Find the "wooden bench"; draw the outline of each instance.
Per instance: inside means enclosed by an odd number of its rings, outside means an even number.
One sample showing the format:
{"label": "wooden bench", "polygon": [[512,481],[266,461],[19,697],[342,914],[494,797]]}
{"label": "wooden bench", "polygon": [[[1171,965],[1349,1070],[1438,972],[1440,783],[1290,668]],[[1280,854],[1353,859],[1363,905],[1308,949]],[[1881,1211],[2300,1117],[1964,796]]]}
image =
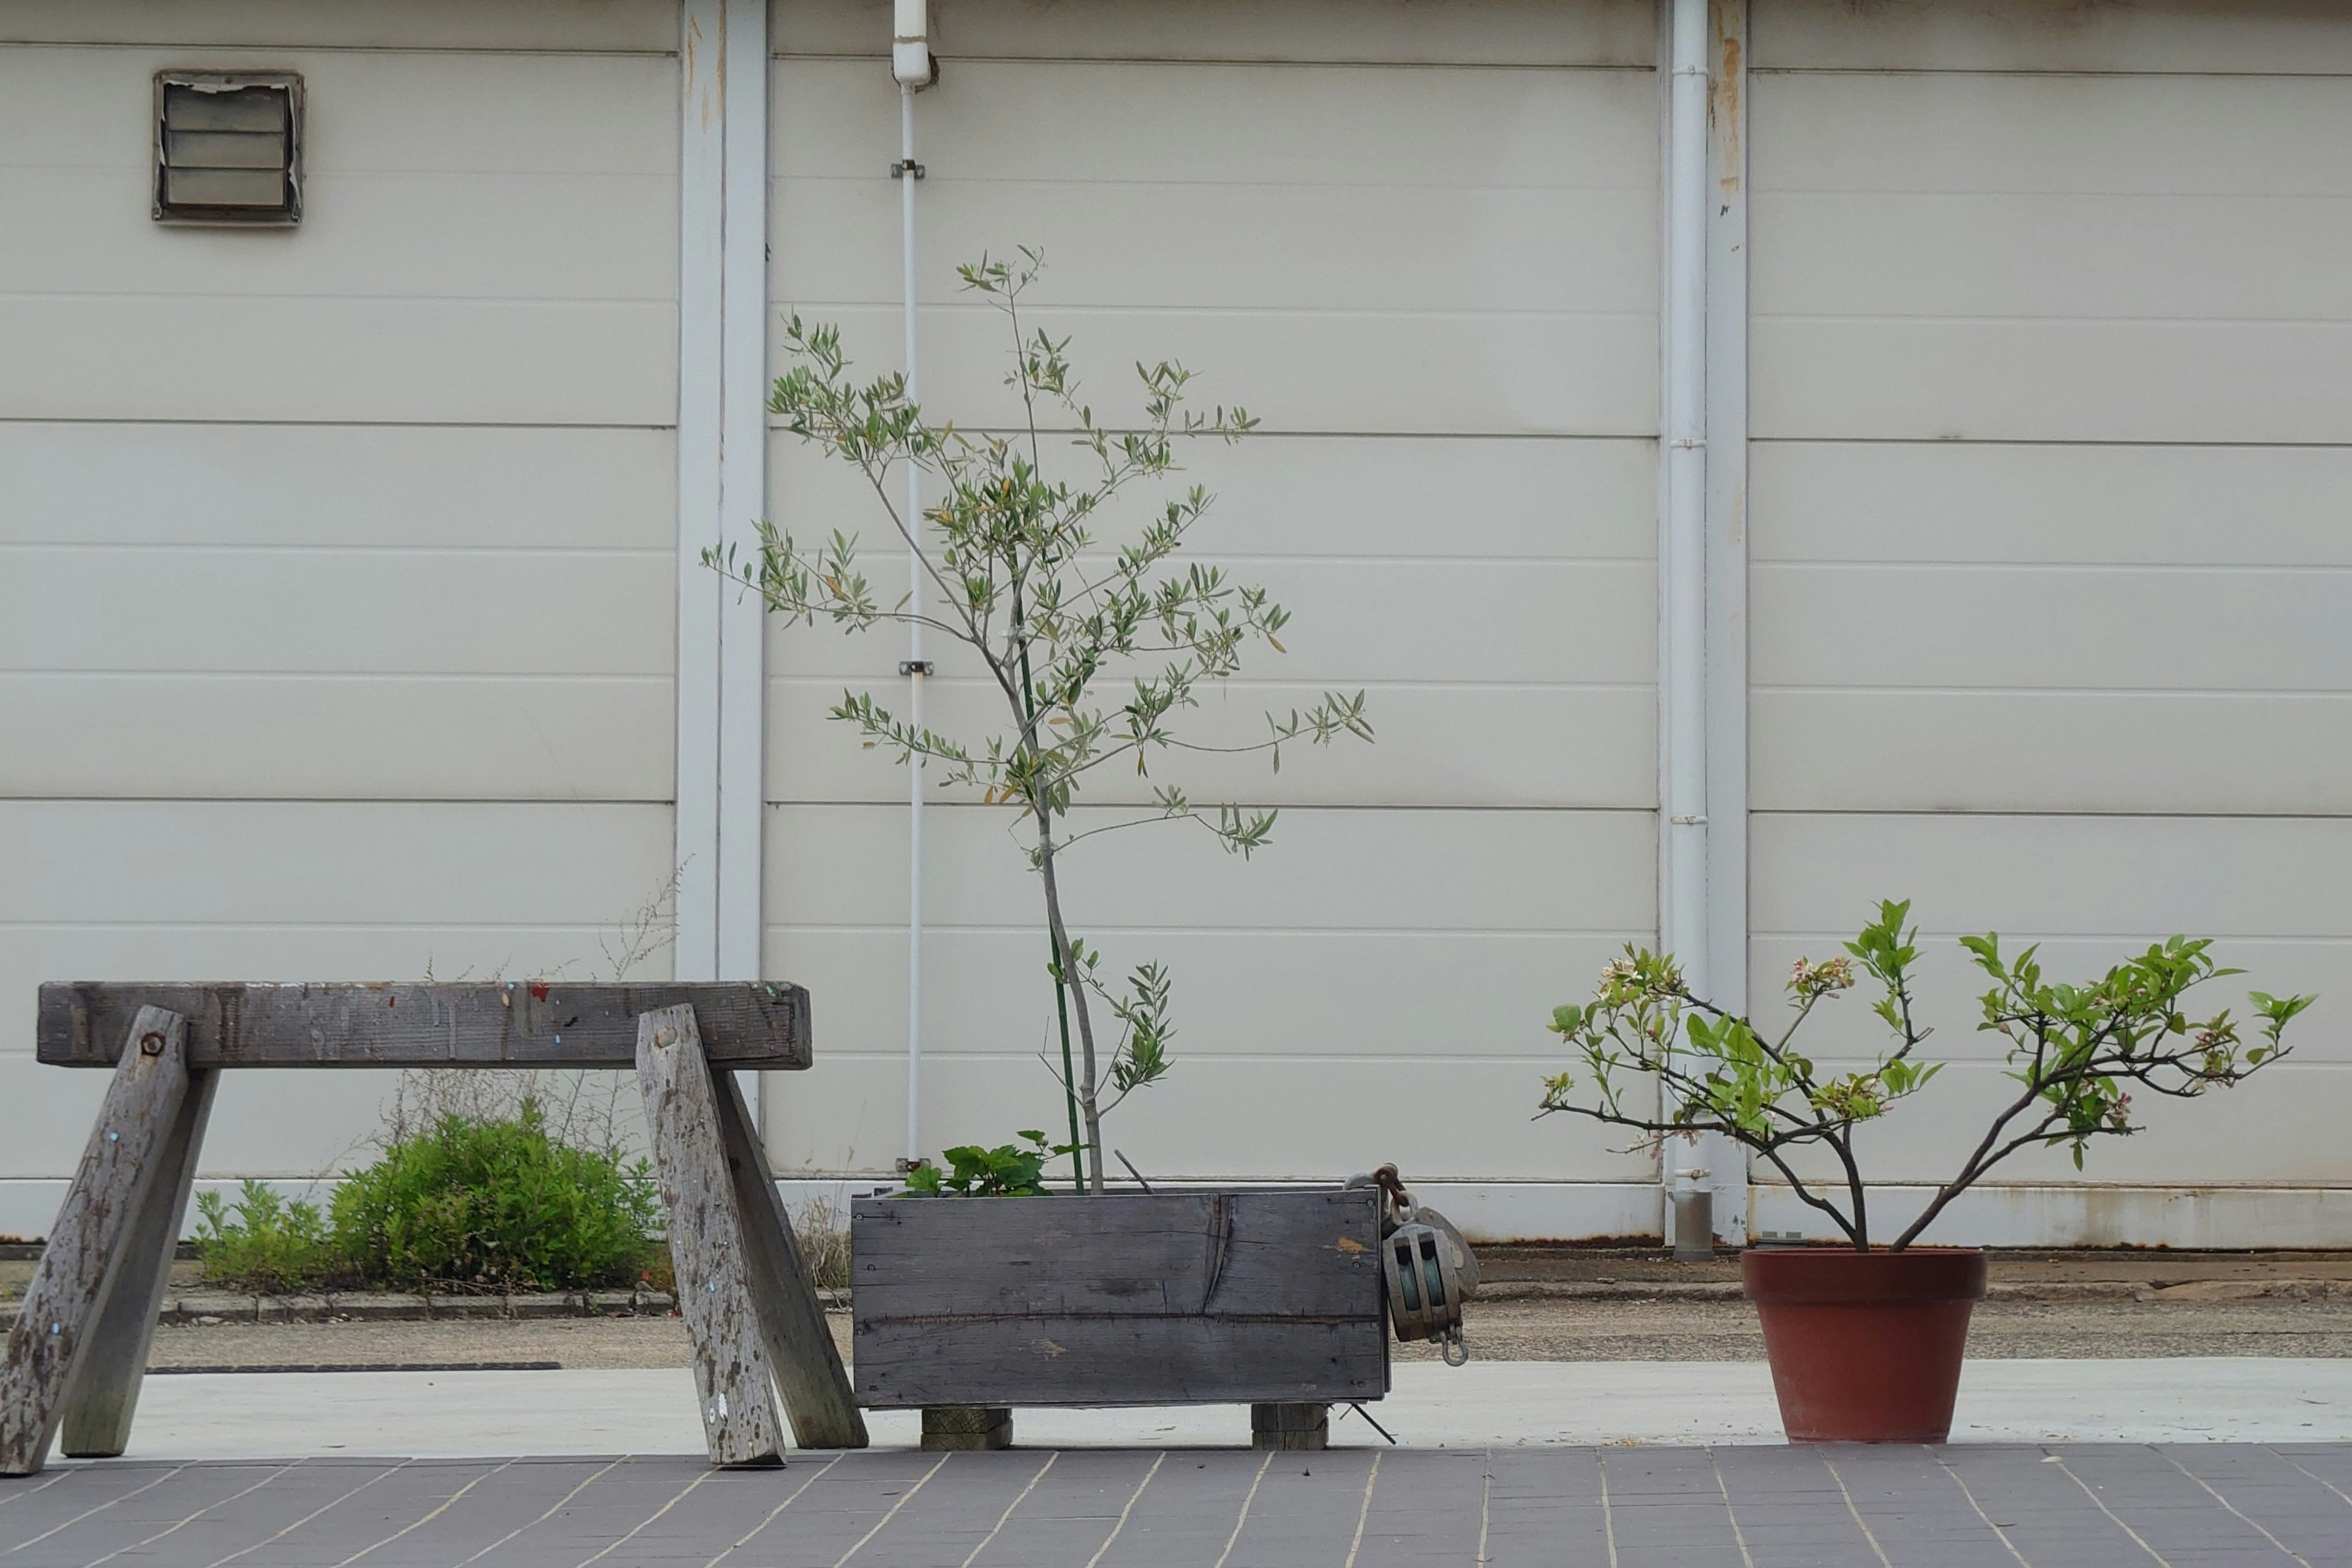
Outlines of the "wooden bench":
{"label": "wooden bench", "polygon": [[37,1055],[44,1064],[113,1069],[104,1103],[0,1361],[0,1476],[37,1472],[55,1436],[68,1457],[117,1457],[124,1451],[213,1096],[222,1069],[303,1068],[635,1069],[643,1097],[710,1459],[715,1466],[781,1465],[785,1446],[776,1392],[803,1447],[864,1447],[868,1436],[732,1073],[810,1066],[809,997],[800,986],[762,984],[583,984],[519,982],[481,984],[51,984],[40,988]]}

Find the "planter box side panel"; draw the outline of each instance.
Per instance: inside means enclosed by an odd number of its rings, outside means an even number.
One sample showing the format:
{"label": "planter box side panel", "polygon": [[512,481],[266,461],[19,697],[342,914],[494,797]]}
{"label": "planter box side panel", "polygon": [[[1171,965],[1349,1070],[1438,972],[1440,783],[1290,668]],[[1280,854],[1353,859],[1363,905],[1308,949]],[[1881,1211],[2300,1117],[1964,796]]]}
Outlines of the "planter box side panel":
{"label": "planter box side panel", "polygon": [[1037,1198],[861,1200],[853,1205],[856,1384],[860,1403],[877,1408],[943,1404],[1094,1405],[1335,1400],[1377,1398],[1388,1388],[1386,1323],[1380,1271],[1378,1194],[1327,1189]]}
{"label": "planter box side panel", "polygon": [[961,1322],[897,1322],[857,1330],[855,1380],[857,1400],[867,1408],[903,1408],[949,1404],[1028,1406],[1064,1405],[1098,1406],[1223,1403],[1369,1401],[1383,1396],[1389,1383],[1384,1325],[1375,1321],[1233,1321],[1194,1316],[987,1320]]}

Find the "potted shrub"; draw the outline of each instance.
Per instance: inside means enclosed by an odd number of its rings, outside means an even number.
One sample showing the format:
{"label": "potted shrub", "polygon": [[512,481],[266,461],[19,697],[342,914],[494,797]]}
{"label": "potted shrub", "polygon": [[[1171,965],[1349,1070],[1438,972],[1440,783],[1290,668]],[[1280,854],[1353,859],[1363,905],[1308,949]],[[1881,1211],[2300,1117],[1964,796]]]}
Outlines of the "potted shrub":
{"label": "potted shrub", "polygon": [[[770,406],[792,432],[860,471],[916,577],[911,595],[885,603],[861,574],[856,538],[839,529],[816,544],[762,523],[755,556],[705,558],[789,621],[860,630],[913,625],[943,642],[999,717],[994,733],[961,735],[853,690],[830,710],[863,740],[982,805],[1003,808],[1037,878],[1061,1047],[1056,1078],[1069,1122],[1067,1142],[950,1149],[950,1171],[919,1168],[909,1185],[929,1200],[859,1200],[852,1211],[856,1392],[867,1405],[1002,1406],[1015,1404],[1150,1404],[1193,1397],[1270,1403],[1376,1397],[1387,1388],[1377,1192],[1108,1193],[1102,1119],[1171,1070],[1171,981],[1164,965],[1145,962],[1115,984],[1064,914],[1065,857],[1080,839],[1156,821],[1192,824],[1244,858],[1269,842],[1276,813],[1236,805],[1197,805],[1176,785],[1156,781],[1150,807],[1074,830],[1069,816],[1083,789],[1099,776],[1142,776],[1184,754],[1263,752],[1277,768],[1285,746],[1371,739],[1362,696],[1333,692],[1234,744],[1180,734],[1185,715],[1260,647],[1279,653],[1287,613],[1261,588],[1175,559],[1213,500],[1199,487],[1147,500],[1121,527],[1118,512],[1174,471],[1186,437],[1239,438],[1255,424],[1241,408],[1192,411],[1185,369],[1170,362],[1137,366],[1140,408],[1129,428],[1104,426],[1079,395],[1064,340],[1024,328],[1023,300],[1043,260],[1025,249],[1017,264],[983,258],[959,269],[963,285],[1002,314],[1020,416],[1010,431],[977,434],[928,417],[898,375],[853,380],[836,329],[790,321],[783,338],[793,366],[775,383]],[[1067,1155],[1083,1200],[1044,1195],[1048,1162]],[[909,470],[930,478],[937,500],[915,508]],[[962,1436],[994,1443],[1005,1428],[992,1414]]]}
{"label": "potted shrub", "polygon": [[[1843,1247],[1749,1247],[1742,1257],[1743,1286],[1759,1310],[1786,1432],[1792,1440],[1939,1441],[1948,1435],[1971,1305],[1985,1290],[1983,1251],[1914,1245],[1951,1202],[2010,1156],[2032,1147],[2069,1147],[2078,1169],[2093,1140],[2134,1132],[2133,1089],[2185,1099],[2235,1084],[2284,1054],[2283,1029],[2315,998],[2249,994],[2253,1015],[2243,1026],[2225,1010],[2200,1022],[2187,1014],[2190,990],[2239,971],[2216,968],[2207,941],[2174,937],[2080,986],[2046,980],[2034,947],[2006,956],[1995,933],[1959,939],[1991,986],[1982,994],[1980,1029],[2001,1037],[2016,1087],[1953,1175],[1892,1240],[1874,1244],[1853,1133],[1925,1088],[1939,1070],[1918,1053],[1929,1031],[1914,1021],[1911,973],[1917,956],[1907,902],[1886,902],[1839,957],[1798,961],[1786,984],[1791,1015],[1773,1031],[1690,994],[1672,958],[1633,947],[1605,968],[1591,1002],[1556,1008],[1550,1026],[1580,1057],[1590,1092],[1580,1099],[1573,1073],[1548,1079],[1539,1115],[1564,1111],[1635,1131],[1653,1147],[1671,1137],[1719,1133],[1773,1166],[1799,1199],[1828,1216],[1848,1243]],[[1866,975],[1882,993],[1873,1010],[1892,1038],[1870,1066],[1835,1072],[1815,1063],[1796,1043],[1809,1017]],[[1825,1182],[1798,1166],[1821,1152],[1837,1173]]]}

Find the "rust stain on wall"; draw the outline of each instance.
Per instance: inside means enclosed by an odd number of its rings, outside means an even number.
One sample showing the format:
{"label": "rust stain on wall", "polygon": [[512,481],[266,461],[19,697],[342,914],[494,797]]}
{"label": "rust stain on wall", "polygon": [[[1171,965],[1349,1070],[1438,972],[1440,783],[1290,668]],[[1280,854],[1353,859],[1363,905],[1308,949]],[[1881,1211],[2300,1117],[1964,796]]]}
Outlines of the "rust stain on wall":
{"label": "rust stain on wall", "polygon": [[1717,55],[1709,80],[1709,126],[1716,148],[1721,194],[1727,198],[1738,193],[1743,180],[1744,158],[1741,142],[1744,36],[1727,26],[1726,0],[1714,0],[1710,6],[1711,26]]}

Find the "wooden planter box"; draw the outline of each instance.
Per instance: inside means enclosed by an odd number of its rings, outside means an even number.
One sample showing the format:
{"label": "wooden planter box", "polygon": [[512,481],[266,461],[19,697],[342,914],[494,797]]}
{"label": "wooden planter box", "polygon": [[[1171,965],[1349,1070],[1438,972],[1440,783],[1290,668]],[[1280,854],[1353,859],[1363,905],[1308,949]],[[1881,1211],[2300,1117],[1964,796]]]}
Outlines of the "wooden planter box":
{"label": "wooden planter box", "polygon": [[1379,1399],[1390,1386],[1377,1191],[1370,1188],[1114,1194],[1097,1197],[861,1199],[853,1204],[854,1389],[866,1407],[1139,1405],[1195,1403],[1320,1404]]}

